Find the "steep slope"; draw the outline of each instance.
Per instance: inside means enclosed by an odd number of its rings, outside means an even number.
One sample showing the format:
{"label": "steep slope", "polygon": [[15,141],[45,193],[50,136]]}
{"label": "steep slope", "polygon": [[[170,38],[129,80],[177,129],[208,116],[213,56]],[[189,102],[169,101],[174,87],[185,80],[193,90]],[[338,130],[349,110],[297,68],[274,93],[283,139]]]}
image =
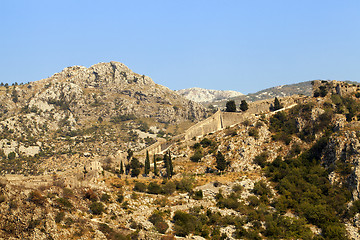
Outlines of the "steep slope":
{"label": "steep slope", "polygon": [[195,88],[184,89],[176,91],[179,94],[190,100],[197,102],[210,102],[222,100],[227,99],[234,97],[243,95],[242,93],[234,91],[228,90],[212,90],[194,87]]}

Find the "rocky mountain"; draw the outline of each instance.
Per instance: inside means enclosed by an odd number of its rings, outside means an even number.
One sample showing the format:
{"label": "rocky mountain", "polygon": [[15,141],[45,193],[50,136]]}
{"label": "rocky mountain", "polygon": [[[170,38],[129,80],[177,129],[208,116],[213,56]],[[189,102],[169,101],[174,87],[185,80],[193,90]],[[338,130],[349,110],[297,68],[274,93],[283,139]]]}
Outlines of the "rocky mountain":
{"label": "rocky mountain", "polygon": [[217,106],[222,108],[225,107],[227,100],[233,100],[237,103],[241,103],[241,100],[245,100],[249,102],[251,102],[268,99],[272,99],[276,97],[283,97],[295,95],[301,95],[310,96],[312,93],[312,88],[311,81],[305,81],[307,82],[302,82],[294,84],[284,85],[279,86],[266,89],[259,91],[255,93],[251,93],[246,95],[239,96],[230,98],[226,100],[221,100],[219,101],[217,100],[210,102],[205,103],[205,105],[212,105]]}
{"label": "rocky mountain", "polygon": [[[158,142],[141,151],[129,151],[116,155],[109,154],[103,157],[74,154],[45,155],[40,165],[49,170],[38,176],[29,176],[12,174],[0,177],[0,238],[9,239],[196,239],[359,239],[360,221],[359,179],[360,125],[360,85],[333,81],[313,81],[313,93],[309,96],[279,97],[282,108],[272,111],[273,100],[263,100],[249,103],[249,109],[244,112],[219,112],[193,125],[180,135],[169,137],[167,142]],[[28,162],[34,162],[35,158],[25,158],[10,153],[2,156],[1,167],[15,168]],[[98,133],[92,141],[107,145],[108,140],[102,140],[110,133],[106,130]],[[65,136],[62,144],[73,141],[77,147],[83,143],[77,136]],[[138,123],[134,120],[126,120],[124,126]],[[12,147],[15,143],[11,141],[3,144]],[[30,119],[36,120],[36,115],[30,115]],[[61,169],[61,164],[69,167]]]}
{"label": "rocky mountain", "polygon": [[[154,83],[149,77],[134,73],[122,63],[112,62],[108,63],[99,63],[88,68],[80,66],[69,67],[58,73],[46,79],[22,85],[4,86],[0,87],[0,154],[7,157],[11,153],[17,157],[54,156],[65,154],[83,153],[105,155],[130,148],[137,150],[157,141],[157,136],[162,137],[168,134],[175,134],[178,129],[204,118],[207,114],[204,108],[199,104],[186,99],[165,87]],[[19,167],[23,172],[25,167]]]}
{"label": "rocky mountain", "polygon": [[243,95],[242,93],[234,91],[228,90],[212,90],[194,87],[195,88],[184,89],[176,91],[179,94],[192,101],[201,103],[204,102],[210,102],[222,100],[227,99],[234,97]]}

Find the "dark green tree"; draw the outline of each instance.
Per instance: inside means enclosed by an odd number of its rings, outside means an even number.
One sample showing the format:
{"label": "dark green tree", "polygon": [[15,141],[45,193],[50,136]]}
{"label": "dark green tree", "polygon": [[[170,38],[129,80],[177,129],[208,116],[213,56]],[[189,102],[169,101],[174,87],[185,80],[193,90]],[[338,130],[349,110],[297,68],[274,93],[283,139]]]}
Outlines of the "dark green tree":
{"label": "dark green tree", "polygon": [[148,175],[150,171],[150,163],[149,154],[147,150],[146,152],[145,167],[144,173],[146,174],[144,175]]}
{"label": "dark green tree", "polygon": [[173,164],[171,155],[170,151],[168,151],[169,161],[170,174],[171,178],[174,174],[173,168]]}
{"label": "dark green tree", "polygon": [[120,174],[124,174],[124,170],[123,163],[121,160],[120,167]]}
{"label": "dark green tree", "polygon": [[247,104],[246,100],[242,100],[240,105],[240,109],[241,111],[245,111],[248,110],[248,102]]}
{"label": "dark green tree", "polygon": [[158,171],[157,167],[155,153],[153,157],[154,167],[154,173],[157,177],[158,175]]}
{"label": "dark green tree", "polygon": [[133,156],[133,151],[130,149],[127,150],[128,155],[127,157],[128,163],[130,161]]}
{"label": "dark green tree", "polygon": [[219,150],[216,156],[216,168],[220,171],[224,171],[227,167],[228,163],[226,162],[225,158],[221,152]]}
{"label": "dark green tree", "polygon": [[171,158],[169,150],[168,152],[166,152],[163,159],[164,163],[164,166],[166,170],[166,176],[167,178],[171,178],[172,174],[172,163]]}
{"label": "dark green tree", "polygon": [[227,102],[226,105],[226,112],[236,112],[236,105],[234,100],[231,100]]}
{"label": "dark green tree", "polygon": [[275,97],[273,110],[275,111],[281,109],[283,107],[278,98],[276,97]]}
{"label": "dark green tree", "polygon": [[140,174],[141,164],[138,159],[133,157],[130,163],[131,172],[131,176],[133,177],[137,177]]}

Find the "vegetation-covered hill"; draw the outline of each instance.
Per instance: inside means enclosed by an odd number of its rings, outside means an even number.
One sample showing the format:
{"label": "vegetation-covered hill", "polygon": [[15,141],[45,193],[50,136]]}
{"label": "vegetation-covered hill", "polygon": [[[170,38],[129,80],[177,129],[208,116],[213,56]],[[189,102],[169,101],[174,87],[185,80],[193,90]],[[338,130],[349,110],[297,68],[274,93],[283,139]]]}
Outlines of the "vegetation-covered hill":
{"label": "vegetation-covered hill", "polygon": [[[110,162],[94,169],[87,167],[77,175],[79,184],[72,184],[60,174],[54,174],[48,184],[29,186],[3,180],[0,189],[0,237],[7,238],[11,237],[37,239],[172,239],[176,237],[202,239],[359,239],[360,195],[359,173],[360,139],[360,86],[339,82],[315,81],[313,96],[300,98],[297,105],[287,109],[249,116],[245,121],[217,132],[187,141],[176,141],[166,152],[139,160],[130,149],[119,164]],[[11,161],[4,157],[3,162]]]}

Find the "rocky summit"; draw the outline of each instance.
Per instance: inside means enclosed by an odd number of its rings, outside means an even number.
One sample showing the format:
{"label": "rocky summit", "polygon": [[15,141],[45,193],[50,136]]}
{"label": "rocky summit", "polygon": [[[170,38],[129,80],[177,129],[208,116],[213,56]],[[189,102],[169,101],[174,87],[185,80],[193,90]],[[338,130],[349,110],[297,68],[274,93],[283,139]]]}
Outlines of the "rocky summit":
{"label": "rocky summit", "polygon": [[[11,153],[18,157],[35,157],[33,156],[55,157],[62,154],[86,154],[103,156],[130,148],[134,150],[141,149],[163,138],[176,134],[179,130],[205,118],[207,114],[203,106],[186,99],[165,87],[154,83],[151,78],[143,75],[136,74],[123,64],[116,62],[100,63],[87,68],[80,66],[68,67],[48,78],[26,84],[0,87],[0,150],[3,155],[7,156]],[[28,171],[26,166],[3,172],[4,173]],[[35,167],[34,171],[40,170]]]}
{"label": "rocky summit", "polygon": [[233,102],[234,107],[207,113],[203,107],[154,82],[150,78],[134,73],[121,63],[99,63],[89,68],[75,66],[67,68],[47,79],[27,84],[8,86],[1,86],[0,185],[0,239],[9,239],[179,239],[360,239],[360,157],[360,85],[335,81],[312,81],[312,95],[294,95],[244,103]]}

